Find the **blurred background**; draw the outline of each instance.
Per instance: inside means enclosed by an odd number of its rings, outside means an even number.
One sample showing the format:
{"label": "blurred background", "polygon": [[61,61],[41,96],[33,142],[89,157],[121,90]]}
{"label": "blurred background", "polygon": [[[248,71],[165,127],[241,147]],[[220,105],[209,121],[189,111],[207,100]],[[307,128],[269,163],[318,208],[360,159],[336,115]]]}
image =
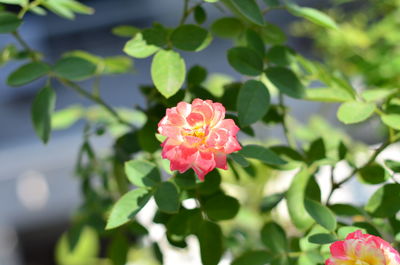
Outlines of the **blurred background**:
{"label": "blurred background", "polygon": [[[23,87],[16,88],[8,87],[5,81],[9,73],[17,67],[19,63],[8,63],[0,72],[0,158],[2,162],[0,170],[0,265],[47,265],[54,264],[54,248],[59,237],[68,227],[68,223],[73,212],[80,204],[80,193],[78,184],[73,175],[73,169],[78,149],[82,141],[82,124],[78,123],[68,130],[53,133],[50,143],[45,146],[38,140],[32,128],[30,114],[30,107],[34,96],[43,83],[39,81]],[[46,60],[53,62],[65,51],[78,49],[102,56],[121,55],[126,39],[117,37],[111,34],[111,28],[122,24],[131,25],[141,28],[148,27],[155,21],[161,22],[169,26],[177,25],[182,8],[183,0],[88,0],[83,2],[96,10],[95,14],[90,16],[79,15],[74,21],[66,20],[50,13],[46,16],[27,14],[26,19],[21,29],[21,34],[30,45],[46,55]],[[136,74],[130,74],[106,77],[101,82],[101,92],[104,99],[113,106],[123,106],[132,107],[143,102],[138,86],[151,83],[149,72],[150,59],[134,61]],[[217,72],[239,77],[227,63],[225,52],[233,43],[216,38],[211,46],[199,54],[191,53],[184,54],[189,67],[195,64],[205,65],[210,72]],[[67,88],[54,84],[57,91],[57,109],[79,102],[88,105],[89,103]],[[312,104],[294,101],[290,101],[297,119],[305,122],[311,114],[321,110],[321,104]],[[310,50],[311,42],[309,38],[294,38],[288,40],[289,46],[306,56],[314,56]],[[294,18],[284,11],[277,10],[268,14],[267,21],[283,26],[285,30]],[[207,5],[208,23],[212,22],[219,15],[221,11],[211,5]],[[107,140],[100,140],[92,144],[99,150],[107,150],[110,144]],[[16,42],[9,35],[0,35],[0,47]],[[318,7],[326,5],[328,1],[316,1],[298,1],[304,5]],[[334,112],[327,112],[333,123],[338,125]],[[270,131],[264,133],[278,136],[279,132]],[[374,141],[363,134],[364,140]]]}

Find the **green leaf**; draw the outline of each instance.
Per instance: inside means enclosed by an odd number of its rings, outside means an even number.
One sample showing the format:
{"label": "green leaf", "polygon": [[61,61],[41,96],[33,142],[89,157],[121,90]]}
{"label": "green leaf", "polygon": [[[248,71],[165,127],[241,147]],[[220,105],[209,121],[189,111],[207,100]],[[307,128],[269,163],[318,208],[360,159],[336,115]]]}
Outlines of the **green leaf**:
{"label": "green leaf", "polygon": [[159,171],[155,164],[149,162],[144,160],[132,160],[125,163],[125,172],[130,182],[135,185],[139,187],[153,187],[157,185],[161,182],[161,176]]}
{"label": "green leaf", "polygon": [[238,153],[246,157],[251,158],[257,159],[267,164],[274,165],[282,165],[287,163],[286,161],[282,159],[269,149],[265,147],[257,145],[246,145]]}
{"label": "green leaf", "polygon": [[207,70],[204,68],[198,65],[194,65],[196,66],[191,67],[187,75],[187,80],[188,84],[193,85],[199,85],[205,81],[207,77]]}
{"label": "green leaf", "polygon": [[244,26],[241,20],[234,17],[223,17],[225,18],[216,19],[211,26],[211,32],[217,36],[223,38],[235,38],[239,36],[243,31],[244,30]]}
{"label": "green leaf", "polygon": [[237,100],[237,105],[238,117],[240,125],[244,127],[248,126],[262,119],[267,112],[270,106],[270,95],[268,90],[266,86],[262,82],[255,80],[248,80],[243,86],[240,90]]}
{"label": "green leaf", "polygon": [[388,113],[390,114],[385,114],[381,115],[381,119],[384,124],[394,129],[399,130],[400,130],[400,114],[394,113]]}
{"label": "green leaf", "polygon": [[66,129],[70,127],[80,119],[83,118],[85,112],[83,107],[79,105],[73,105],[61,110],[56,111],[52,114],[51,121],[52,129],[55,130],[59,130]]}
{"label": "green leaf", "polygon": [[86,79],[94,75],[96,71],[96,65],[89,61],[85,59],[78,57],[66,57],[59,60],[55,65],[52,71],[58,76],[70,80],[78,81]]}
{"label": "green leaf", "polygon": [[294,52],[293,50],[285,46],[281,45],[275,45],[270,48],[266,54],[266,58],[269,63],[272,63],[278,66],[288,66],[291,62]]}
{"label": "green leaf", "polygon": [[160,184],[157,188],[154,195],[154,198],[158,207],[160,211],[167,213],[174,213],[178,212],[180,206],[179,195],[178,191],[176,187],[173,183],[167,181]]}
{"label": "green leaf", "polygon": [[254,251],[250,251],[246,252],[237,258],[233,260],[232,265],[262,265],[269,264],[269,263],[271,259],[271,254],[263,250],[256,250]]}
{"label": "green leaf", "polygon": [[324,244],[330,244],[336,241],[337,239],[333,236],[331,234],[323,233],[317,233],[319,234],[314,234],[307,238],[310,243],[323,245]]}
{"label": "green leaf", "polygon": [[350,216],[363,215],[363,214],[359,209],[354,206],[347,204],[333,204],[335,205],[331,205],[330,208],[336,215],[343,216]]}
{"label": "green leaf", "polygon": [[140,29],[137,28],[133,26],[127,25],[121,25],[116,27],[115,26],[112,30],[112,33],[117,36],[123,37],[127,37],[131,38],[135,36],[136,34],[140,32]]}
{"label": "green leaf", "polygon": [[0,34],[3,33],[11,33],[17,30],[19,26],[20,26],[22,22],[15,14],[8,12],[1,12],[0,15]]}
{"label": "green leaf", "polygon": [[339,89],[332,87],[328,87],[330,88],[310,88],[305,90],[305,95],[304,99],[307,100],[313,101],[328,102],[344,102],[353,100],[355,98],[349,93],[343,89]]}
{"label": "green leaf", "polygon": [[365,210],[375,217],[390,217],[395,215],[400,209],[400,184],[386,184],[377,190],[370,198],[368,202],[365,207]]}
{"label": "green leaf", "polygon": [[193,171],[189,170],[181,174],[179,173],[176,174],[173,180],[180,188],[185,189],[192,189],[196,187],[196,177]]}
{"label": "green leaf", "polygon": [[263,40],[257,32],[251,29],[248,29],[246,32],[245,36],[247,45],[247,47],[251,48],[256,51],[259,55],[259,56],[264,57],[265,53],[265,45]]}
{"label": "green leaf", "polygon": [[222,194],[219,194],[212,197],[205,202],[203,206],[205,212],[210,219],[216,221],[224,220],[228,220],[233,218],[237,215],[240,206],[238,201],[236,198]]}
{"label": "green leaf", "polygon": [[123,74],[128,72],[132,70],[133,68],[133,62],[129,57],[121,56],[111,56],[113,57],[108,57],[104,59],[104,67],[103,74]]}
{"label": "green leaf", "polygon": [[38,92],[33,102],[31,111],[31,115],[33,126],[38,137],[46,144],[50,138],[51,128],[51,116],[54,110],[55,106],[56,99],[56,95],[51,87],[47,86]]}
{"label": "green leaf", "polygon": [[205,11],[203,7],[199,6],[196,6],[195,10],[194,8],[194,16],[196,23],[201,24],[202,24],[206,21],[207,17],[206,11]]}
{"label": "green leaf", "polygon": [[0,0],[0,3],[6,4],[19,5],[23,6],[28,2],[25,0]]}
{"label": "green leaf", "polygon": [[307,212],[304,205],[305,191],[308,183],[311,176],[307,169],[303,169],[296,174],[291,184],[289,189],[286,194],[286,198],[289,214],[294,225],[300,230],[304,230],[308,228],[313,224],[313,220]]}
{"label": "green leaf", "polygon": [[361,181],[367,184],[380,184],[387,181],[389,179],[389,175],[387,171],[380,164],[376,163],[371,164],[364,167],[359,170],[359,177]]}
{"label": "green leaf", "polygon": [[263,28],[259,29],[261,30],[260,33],[262,37],[266,43],[277,44],[282,44],[286,42],[287,38],[285,34],[280,27],[270,23],[266,23],[266,24]]}
{"label": "green leaf", "polygon": [[326,151],[325,144],[322,138],[318,138],[312,142],[309,148],[306,153],[308,161],[311,162],[317,161],[326,158]]}
{"label": "green leaf", "polygon": [[375,104],[373,103],[369,103],[354,101],[349,101],[351,102],[346,102],[341,105],[338,110],[337,115],[338,119],[342,122],[346,124],[350,124],[357,123],[361,122],[369,118],[374,112],[375,108]]}
{"label": "green leaf", "polygon": [[123,235],[119,233],[114,236],[114,237],[109,245],[107,249],[107,257],[111,260],[113,265],[125,265],[127,261],[128,252],[130,247],[130,244],[127,238]]}
{"label": "green leaf", "polygon": [[151,69],[151,73],[152,79],[155,85],[158,90],[164,97],[169,98],[179,91],[185,79],[186,72],[186,68],[185,63],[183,59],[180,54],[171,50],[160,50],[154,57],[152,63]]}
{"label": "green leaf", "polygon": [[139,189],[132,190],[128,192],[118,200],[115,204],[112,209],[109,217],[107,223],[106,229],[112,229],[122,225],[133,219],[137,213],[141,210],[151,197],[151,193],[147,189],[143,188],[137,188]]}
{"label": "green leaf", "polygon": [[30,11],[31,11],[36,14],[39,15],[43,16],[46,15],[47,15],[47,13],[46,9],[43,8],[39,6],[33,6],[35,7],[30,7]]}
{"label": "green leaf", "polygon": [[267,212],[271,211],[274,207],[278,205],[278,204],[285,196],[285,194],[283,193],[277,193],[265,197],[261,200],[260,207],[260,211],[263,212]]}
{"label": "green leaf", "polygon": [[[62,2],[63,6],[76,13],[85,14],[90,15],[94,13],[94,9],[81,3],[77,1],[71,0],[62,0]],[[61,0],[57,0],[59,1]]]}
{"label": "green leaf", "polygon": [[302,84],[296,75],[290,70],[286,68],[277,66],[278,67],[270,67],[266,69],[265,73],[267,77],[273,85],[277,87],[280,92],[294,98],[302,98],[305,93],[304,88]]}
{"label": "green leaf", "polygon": [[65,233],[61,236],[55,248],[55,256],[56,264],[62,265],[83,264],[90,264],[98,257],[100,250],[100,246],[99,237],[95,229],[87,226],[80,230],[77,241],[75,246],[72,250],[70,247],[67,234]]}
{"label": "green leaf", "polygon": [[142,33],[136,33],[136,34],[133,38],[126,43],[123,49],[124,52],[129,55],[135,58],[146,58],[152,55],[156,52],[158,51],[159,47],[158,47],[154,45],[147,44],[143,37]]}
{"label": "green leaf", "polygon": [[257,52],[252,49],[245,47],[236,47],[228,50],[227,56],[229,64],[237,71],[242,74],[252,76],[257,76],[261,74],[263,69],[263,62],[261,57],[257,53]]}
{"label": "green leaf", "polygon": [[145,28],[142,32],[143,40],[149,45],[154,45],[160,47],[162,47],[167,44],[168,40],[168,34],[169,34],[168,30],[162,25],[154,22],[153,27],[146,29]]}
{"label": "green leaf", "polygon": [[316,201],[312,200],[306,198],[304,202],[306,210],[315,221],[323,227],[330,231],[334,231],[336,228],[336,220],[335,216],[330,209]]}
{"label": "green leaf", "polygon": [[44,63],[40,62],[34,62],[23,65],[10,74],[7,80],[7,84],[11,86],[20,86],[31,82],[45,75],[49,72],[50,69],[48,65]]}
{"label": "green leaf", "polygon": [[264,225],[261,231],[261,239],[265,246],[269,249],[274,253],[285,253],[288,249],[288,243],[285,232],[278,224],[273,222],[269,222]]}
{"label": "green leaf", "polygon": [[393,90],[385,88],[380,88],[378,89],[372,89],[364,90],[361,94],[362,98],[367,101],[378,101],[383,99],[387,97],[392,94],[393,94]]}
{"label": "green leaf", "polygon": [[400,173],[400,163],[399,161],[389,160],[385,160],[385,165],[393,171],[393,172]]}
{"label": "green leaf", "polygon": [[51,11],[60,16],[71,20],[75,18],[75,16],[72,10],[71,11],[68,7],[64,5],[67,0],[45,0],[47,1],[43,1],[42,4],[44,6]]}
{"label": "green leaf", "polygon": [[198,229],[197,236],[199,241],[200,247],[201,260],[203,265],[217,265],[222,257],[223,251],[222,233],[221,229],[217,224],[207,221],[203,221],[200,225]]}
{"label": "green leaf", "polygon": [[295,4],[289,3],[291,4],[287,4],[288,10],[291,13],[296,16],[301,17],[310,21],[316,24],[324,27],[330,29],[337,29],[338,27],[335,21],[330,17],[324,13],[318,10],[311,8],[305,7],[301,7]]}
{"label": "green leaf", "polygon": [[235,7],[236,7],[239,12],[252,22],[260,26],[264,26],[264,19],[261,11],[256,1],[254,0],[231,0],[231,1]]}
{"label": "green leaf", "polygon": [[170,39],[172,43],[176,48],[187,51],[198,51],[202,46],[207,39],[208,35],[208,31],[205,29],[196,25],[188,24],[179,27],[174,30],[171,35]]}
{"label": "green leaf", "polygon": [[220,173],[216,170],[213,170],[206,175],[204,181],[199,183],[198,182],[198,187],[197,189],[200,194],[205,195],[211,195],[218,191],[220,188],[221,181],[221,177]]}
{"label": "green leaf", "polygon": [[230,158],[243,167],[247,167],[251,165],[250,164],[243,156],[238,153],[231,153],[229,156]]}

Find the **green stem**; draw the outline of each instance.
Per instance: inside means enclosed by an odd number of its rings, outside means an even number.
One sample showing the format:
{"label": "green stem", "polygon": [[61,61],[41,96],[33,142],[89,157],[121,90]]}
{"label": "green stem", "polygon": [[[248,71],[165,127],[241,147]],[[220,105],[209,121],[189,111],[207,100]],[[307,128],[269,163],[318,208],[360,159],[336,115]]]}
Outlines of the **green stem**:
{"label": "green stem", "polygon": [[36,7],[40,5],[42,1],[41,0],[37,0],[23,7],[18,14],[18,18],[22,19],[26,13],[30,9]]}
{"label": "green stem", "polygon": [[39,60],[39,58],[37,58],[35,53],[33,49],[25,42],[17,31],[14,31],[12,34],[18,42],[27,52],[28,50],[29,55],[34,62],[40,61]]}
{"label": "green stem", "polygon": [[297,149],[297,145],[295,140],[290,133],[287,124],[287,113],[285,108],[283,94],[281,93],[279,93],[279,105],[281,109],[282,113],[282,125],[285,137],[289,146],[294,149]]}
{"label": "green stem", "polygon": [[179,25],[183,25],[188,16],[188,10],[189,0],[184,0],[184,5],[182,15],[180,20]]}
{"label": "green stem", "polygon": [[350,180],[351,180],[354,175],[358,173],[360,169],[365,167],[368,166],[373,163],[379,154],[388,146],[392,143],[391,139],[390,139],[385,142],[377,149],[375,151],[370,158],[365,164],[360,167],[358,167],[354,168],[350,174],[344,179],[338,182],[333,184],[326,203],[328,205],[332,196],[334,192],[344,184]]}
{"label": "green stem", "polygon": [[72,82],[68,80],[60,78],[58,78],[59,81],[66,86],[71,88],[78,93],[83,96],[100,105],[106,109],[117,121],[134,129],[135,127],[130,123],[121,118],[120,116],[115,110],[99,97],[88,92],[75,83]]}

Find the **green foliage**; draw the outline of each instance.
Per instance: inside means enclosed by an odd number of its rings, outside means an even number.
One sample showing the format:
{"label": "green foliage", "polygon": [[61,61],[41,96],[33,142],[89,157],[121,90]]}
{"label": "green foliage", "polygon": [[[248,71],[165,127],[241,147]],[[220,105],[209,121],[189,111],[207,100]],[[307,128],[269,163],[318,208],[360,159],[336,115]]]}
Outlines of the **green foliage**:
{"label": "green foliage", "polygon": [[312,200],[306,198],[304,204],[305,202],[305,208],[311,217],[320,225],[330,231],[334,231],[336,228],[336,219],[333,213],[325,206],[316,201]]}
{"label": "green foliage", "polygon": [[156,189],[154,196],[154,198],[160,211],[168,213],[173,213],[178,212],[180,204],[178,191],[176,187],[173,183],[169,182],[162,182]]}
{"label": "green foliage", "polygon": [[237,101],[238,118],[241,126],[245,127],[254,123],[261,119],[267,112],[269,108],[270,102],[270,97],[269,92],[266,86],[261,82],[253,80],[248,80],[243,86],[240,90]]}
{"label": "green foliage", "polygon": [[239,210],[239,202],[234,198],[230,196],[227,196],[223,194],[217,194],[206,201],[203,207],[205,212],[210,219],[216,221],[223,220],[227,220],[231,219],[235,217]]}
{"label": "green foliage", "polygon": [[57,76],[70,80],[77,80],[77,81],[86,79],[94,75],[96,70],[96,66],[91,62],[85,59],[78,57],[73,57],[68,56],[59,60],[54,66],[53,71]]}
{"label": "green foliage", "polygon": [[22,22],[17,16],[12,13],[6,12],[1,12],[0,15],[0,33],[11,33],[18,29]]}
{"label": "green foliage", "polygon": [[144,160],[133,160],[125,163],[125,172],[130,182],[135,185],[139,187],[153,187],[157,185],[161,182],[161,177],[158,169],[156,165]]}
{"label": "green foliage", "polygon": [[40,62],[34,62],[23,65],[14,71],[14,72],[10,74],[7,80],[7,84],[11,86],[19,86],[27,84],[41,77],[42,77],[48,73],[50,69],[48,65],[44,63]]}
{"label": "green foliage", "polygon": [[271,82],[273,84],[277,87],[280,92],[294,98],[302,98],[304,94],[304,88],[300,81],[294,73],[290,70],[286,68],[282,67],[270,67],[266,69],[265,73],[268,78]]}
{"label": "green foliage", "polygon": [[295,4],[289,4],[288,7],[288,11],[294,15],[297,16],[304,18],[318,25],[325,27],[329,29],[337,29],[338,27],[334,20],[330,17],[324,13],[316,9],[305,7],[301,7]]}
{"label": "green foliage", "polygon": [[31,110],[33,126],[37,135],[43,142],[43,143],[47,143],[50,137],[51,129],[51,117],[55,107],[56,95],[52,88],[48,86],[46,86],[38,92],[32,104],[32,110]]}
{"label": "green foliage", "polygon": [[112,209],[107,223],[106,229],[112,229],[124,224],[129,221],[133,219],[140,210],[147,203],[151,196],[150,192],[145,188],[138,188],[127,193],[122,197],[118,200]]}
{"label": "green foliage", "polygon": [[199,226],[197,233],[198,240],[200,245],[201,257],[202,263],[205,265],[217,265],[219,262],[223,253],[222,237],[222,233],[221,229],[217,224],[207,221],[203,221]]}
{"label": "green foliage", "polygon": [[248,146],[244,146],[240,152],[243,156],[250,158],[257,159],[267,164],[274,165],[282,165],[286,163],[286,161],[282,159],[272,151],[269,149],[262,146],[256,145],[246,145]]}
{"label": "green foliage", "polygon": [[260,9],[255,0],[231,0],[232,3],[235,8],[245,17],[250,21],[258,25],[263,26],[264,24],[264,20]]}
{"label": "green foliage", "polygon": [[152,79],[155,85],[158,90],[164,97],[169,98],[178,92],[182,85],[185,79],[186,68],[184,59],[176,52],[169,50],[160,50],[154,57],[152,63],[151,69],[151,73]]}
{"label": "green foliage", "polygon": [[285,253],[288,249],[288,243],[285,232],[284,231],[279,225],[273,222],[269,222],[271,223],[266,223],[261,230],[261,239],[265,246],[274,253]]}
{"label": "green foliage", "polygon": [[208,35],[208,31],[198,26],[194,25],[182,25],[174,30],[171,34],[171,41],[174,46],[179,49],[187,51],[199,51],[199,49],[203,49],[203,45],[207,40]]}
{"label": "green foliage", "polygon": [[363,121],[370,117],[374,112],[376,106],[372,103],[368,103],[353,101],[354,102],[350,101],[341,105],[338,111],[337,116],[340,121],[346,124],[358,123]]}
{"label": "green foliage", "polygon": [[252,76],[256,76],[260,75],[263,69],[263,65],[262,58],[261,59],[255,50],[245,47],[236,47],[228,50],[227,56],[229,64],[237,71],[242,74]]}
{"label": "green foliage", "polygon": [[[72,126],[83,129],[83,140],[78,151],[75,173],[82,190],[82,203],[73,218],[71,228],[60,239],[56,247],[56,260],[59,265],[124,264],[143,260],[162,263],[164,244],[160,246],[148,235],[154,233],[135,219],[151,198],[148,206],[157,208],[152,222],[166,228],[162,240],[177,248],[187,248],[193,236],[198,237],[202,264],[217,265],[223,256],[232,257],[232,265],[305,265],[324,264],[329,255],[329,245],[357,230],[380,236],[392,235],[398,241],[400,233],[399,162],[390,156],[381,164],[379,154],[400,140],[399,57],[398,11],[400,6],[397,0],[377,1],[368,0],[360,9],[350,9],[338,0],[331,9],[328,2],[325,10],[299,6],[292,1],[272,0],[226,0],[182,1],[183,11],[175,24],[169,25],[154,22],[146,28],[124,25],[113,27],[112,34],[127,38],[121,54],[103,57],[80,50],[68,51],[52,63],[48,56],[33,50],[19,33],[27,12],[45,16],[49,11],[71,20],[78,14],[93,14],[93,9],[75,0],[0,0],[0,33],[9,34],[19,43],[4,45],[0,50],[0,66],[17,61],[21,65],[8,76],[7,85],[23,86],[43,77],[47,82],[37,93],[32,105],[31,113],[34,131],[45,144],[49,141],[52,130],[67,129]],[[198,145],[185,145],[190,155],[161,147],[168,138],[157,131],[157,123],[181,101],[188,102],[196,98],[222,103],[226,110],[225,118],[231,119],[241,128],[238,137],[242,150],[227,154],[227,171],[221,149],[207,150],[207,138]],[[135,108],[118,108],[110,105],[100,89],[103,76],[135,73],[132,57],[136,60],[147,59],[152,65],[143,75],[151,74],[152,83],[138,88],[147,103]],[[203,49],[214,46],[213,37],[228,39],[224,45],[226,61],[242,78],[209,71],[213,58],[205,65],[187,65],[186,54],[195,52],[202,56]],[[181,162],[190,161],[200,154],[191,152],[200,147],[203,157],[212,152],[220,169],[213,169],[200,181],[192,169],[182,172],[172,172],[166,153],[182,156]],[[332,199],[351,180],[358,181],[356,185],[376,185],[376,192],[356,206],[351,201],[332,205]],[[55,110],[55,83],[63,86],[57,89],[71,89],[97,106],[84,106],[76,104]],[[314,41],[319,52],[318,62],[307,58],[286,43],[293,43],[293,35],[307,35]],[[278,10],[298,17],[288,36],[279,25],[269,23],[269,14]],[[358,123],[365,129],[363,137],[380,136],[381,146],[372,150],[355,137],[345,125]],[[324,104],[308,122],[296,120],[291,107],[293,102],[302,106]],[[329,103],[339,103],[337,117],[342,122],[340,130],[327,122]],[[94,140],[103,137],[112,142],[110,150],[99,152]],[[188,133],[184,119],[172,117],[183,124],[175,133],[196,138],[200,132]],[[282,217],[282,203],[286,203],[290,221]],[[219,141],[224,141],[227,130],[218,127]],[[330,183],[321,183],[320,175],[330,174]],[[269,137],[269,130],[281,132],[277,140]],[[344,164],[349,167],[348,174],[339,174]],[[179,144],[181,140],[178,136],[172,143]],[[3,10],[16,10],[15,14]],[[229,141],[224,148],[231,147]]]}

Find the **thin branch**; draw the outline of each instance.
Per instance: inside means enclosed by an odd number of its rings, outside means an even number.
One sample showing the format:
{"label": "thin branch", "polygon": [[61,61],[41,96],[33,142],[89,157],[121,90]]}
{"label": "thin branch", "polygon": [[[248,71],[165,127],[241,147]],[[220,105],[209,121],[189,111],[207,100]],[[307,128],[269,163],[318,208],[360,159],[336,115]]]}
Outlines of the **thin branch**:
{"label": "thin branch", "polygon": [[377,149],[375,151],[370,158],[365,164],[360,167],[358,167],[354,168],[350,174],[345,178],[337,183],[333,183],[331,190],[328,196],[328,198],[326,204],[328,205],[332,196],[334,192],[344,184],[353,178],[354,175],[358,173],[360,169],[368,166],[374,162],[379,154],[388,146],[393,142],[390,139],[385,142]]}
{"label": "thin branch", "polygon": [[188,15],[188,10],[189,0],[184,0],[184,5],[182,15],[180,20],[179,25],[183,25],[189,14]]}
{"label": "thin branch", "polygon": [[75,83],[65,79],[59,78],[58,79],[59,81],[66,86],[71,88],[75,91],[81,95],[98,104],[105,108],[117,121],[132,128],[133,129],[135,128],[132,124],[125,120],[121,118],[121,116],[110,106],[102,99],[99,97],[88,92]]}
{"label": "thin branch", "polygon": [[37,58],[35,51],[25,42],[17,31],[15,31],[11,33],[15,38],[26,51],[28,51],[29,55],[34,62],[40,61],[39,60],[39,58]]}

